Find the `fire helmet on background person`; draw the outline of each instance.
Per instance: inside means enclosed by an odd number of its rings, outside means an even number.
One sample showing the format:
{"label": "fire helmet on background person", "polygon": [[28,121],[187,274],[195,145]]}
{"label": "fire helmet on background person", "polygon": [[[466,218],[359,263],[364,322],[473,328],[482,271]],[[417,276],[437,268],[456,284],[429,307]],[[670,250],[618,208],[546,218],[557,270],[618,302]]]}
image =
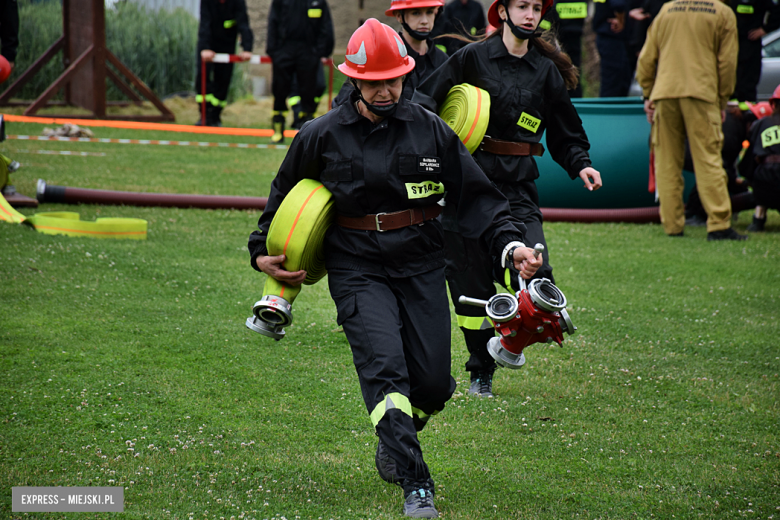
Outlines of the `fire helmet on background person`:
{"label": "fire helmet on background person", "polygon": [[444,7],[444,0],[392,0],[390,8],[385,11],[385,15],[390,16],[394,16],[395,12],[410,9],[418,9],[430,7]]}
{"label": "fire helmet on background person", "polygon": [[11,67],[10,63],[4,56],[0,55],[0,84],[7,80],[11,73]]}
{"label": "fire helmet on background person", "polygon": [[[488,20],[489,24],[497,28],[501,26],[504,21],[500,17],[498,14],[498,6],[503,5],[508,11],[508,5],[511,0],[495,0],[488,9]],[[545,14],[553,4],[554,0],[543,0],[542,5],[541,17],[544,17]]]}

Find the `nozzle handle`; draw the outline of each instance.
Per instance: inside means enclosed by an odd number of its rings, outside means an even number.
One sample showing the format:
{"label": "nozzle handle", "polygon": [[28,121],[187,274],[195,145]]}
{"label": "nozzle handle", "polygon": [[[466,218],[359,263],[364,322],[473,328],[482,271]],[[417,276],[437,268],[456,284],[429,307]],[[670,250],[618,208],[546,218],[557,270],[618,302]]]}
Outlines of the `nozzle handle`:
{"label": "nozzle handle", "polygon": [[462,304],[466,304],[475,306],[484,307],[488,306],[488,301],[472,298],[464,296],[460,296],[458,301]]}
{"label": "nozzle handle", "polygon": [[[542,254],[546,247],[541,243],[537,243],[534,247],[534,255],[536,259]],[[522,278],[522,277],[519,273],[518,275],[519,287],[520,291],[527,290],[527,285],[526,280]]]}

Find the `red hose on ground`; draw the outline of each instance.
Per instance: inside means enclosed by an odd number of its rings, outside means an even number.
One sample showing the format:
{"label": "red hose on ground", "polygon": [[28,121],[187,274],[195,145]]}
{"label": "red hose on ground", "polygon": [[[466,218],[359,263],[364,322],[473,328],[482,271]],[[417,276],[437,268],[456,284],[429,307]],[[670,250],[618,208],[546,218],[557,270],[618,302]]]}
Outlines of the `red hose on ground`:
{"label": "red hose on ground", "polygon": [[226,196],[146,193],[102,190],[47,185],[43,180],[39,180],[37,188],[37,198],[39,202],[64,203],[76,204],[78,203],[93,204],[189,208],[216,209],[264,209],[268,198],[254,197]]}
{"label": "red hose on ground", "polygon": [[[611,222],[641,223],[660,222],[659,210],[657,206],[652,207],[613,209],[583,209],[561,208],[541,208],[545,222],[551,222],[606,223]],[[731,196],[732,212],[735,213],[755,207],[755,202],[751,192],[744,192]]]}
{"label": "red hose on ground", "polygon": [[[111,205],[149,206],[214,209],[245,209],[264,210],[268,198],[262,197],[222,196],[183,194],[163,194],[101,190],[48,185],[42,180],[38,180],[37,196],[38,202],[102,204]],[[601,209],[541,208],[545,222],[605,223],[614,222],[637,223],[661,222],[657,206],[640,208]],[[734,213],[756,206],[751,192],[746,192],[732,196],[732,209]]]}

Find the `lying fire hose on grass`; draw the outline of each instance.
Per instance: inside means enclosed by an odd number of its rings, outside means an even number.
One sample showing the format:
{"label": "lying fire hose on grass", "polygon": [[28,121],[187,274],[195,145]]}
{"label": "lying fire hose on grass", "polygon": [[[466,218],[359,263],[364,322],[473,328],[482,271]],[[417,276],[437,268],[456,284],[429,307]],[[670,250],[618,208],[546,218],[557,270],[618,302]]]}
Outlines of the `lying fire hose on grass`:
{"label": "lying fire hose on grass", "polygon": [[[499,336],[491,338],[488,344],[488,351],[498,365],[513,369],[520,369],[525,363],[523,349],[532,344],[541,342],[550,343],[554,341],[560,345],[564,341],[563,332],[573,335],[577,331],[566,310],[567,301],[565,295],[549,280],[545,278],[532,280],[526,287],[526,281],[518,275],[520,290],[514,295],[503,293],[496,294],[487,301],[460,296],[459,303],[485,307],[487,315],[491,318]],[[536,244],[534,249],[537,257],[544,249],[543,244]]]}
{"label": "lying fire hose on grass", "polygon": [[43,212],[27,217],[17,211],[0,194],[0,221],[30,225],[38,232],[50,235],[62,235],[84,237],[145,240],[147,236],[147,228],[148,224],[146,220],[135,218],[99,218],[94,221],[82,221],[79,214],[74,212]]}
{"label": "lying fire hose on grass", "polygon": [[490,96],[486,91],[465,83],[451,88],[439,112],[440,117],[459,137],[470,153],[474,153],[482,142],[488,126],[490,110]]}
{"label": "lying fire hose on grass", "polygon": [[[274,216],[269,229],[266,244],[269,256],[285,255],[284,269],[291,272],[305,270],[307,274],[304,284],[313,285],[325,276],[324,255],[322,246],[325,234],[335,217],[332,195],[320,182],[310,179],[303,179],[287,195]],[[292,304],[301,290],[300,286],[291,286],[268,276],[264,287],[263,296],[252,308],[253,316],[246,319],[246,325],[249,329],[277,340],[283,339],[285,333],[284,328],[293,323]]]}

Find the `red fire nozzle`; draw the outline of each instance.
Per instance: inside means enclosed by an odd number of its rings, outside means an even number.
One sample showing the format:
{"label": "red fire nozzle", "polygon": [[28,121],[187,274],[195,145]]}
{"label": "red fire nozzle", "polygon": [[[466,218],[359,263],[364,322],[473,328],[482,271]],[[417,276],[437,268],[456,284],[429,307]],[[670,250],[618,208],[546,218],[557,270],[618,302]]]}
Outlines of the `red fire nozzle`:
{"label": "red fire nozzle", "polygon": [[573,334],[577,331],[566,310],[567,301],[564,294],[547,278],[532,280],[527,288],[525,282],[521,278],[521,289],[514,295],[503,293],[494,295],[487,301],[460,296],[459,303],[485,307],[487,315],[492,319],[499,336],[491,338],[488,344],[488,351],[498,364],[506,368],[519,369],[525,364],[524,349],[531,344],[557,342],[560,346],[564,340],[563,333]]}

